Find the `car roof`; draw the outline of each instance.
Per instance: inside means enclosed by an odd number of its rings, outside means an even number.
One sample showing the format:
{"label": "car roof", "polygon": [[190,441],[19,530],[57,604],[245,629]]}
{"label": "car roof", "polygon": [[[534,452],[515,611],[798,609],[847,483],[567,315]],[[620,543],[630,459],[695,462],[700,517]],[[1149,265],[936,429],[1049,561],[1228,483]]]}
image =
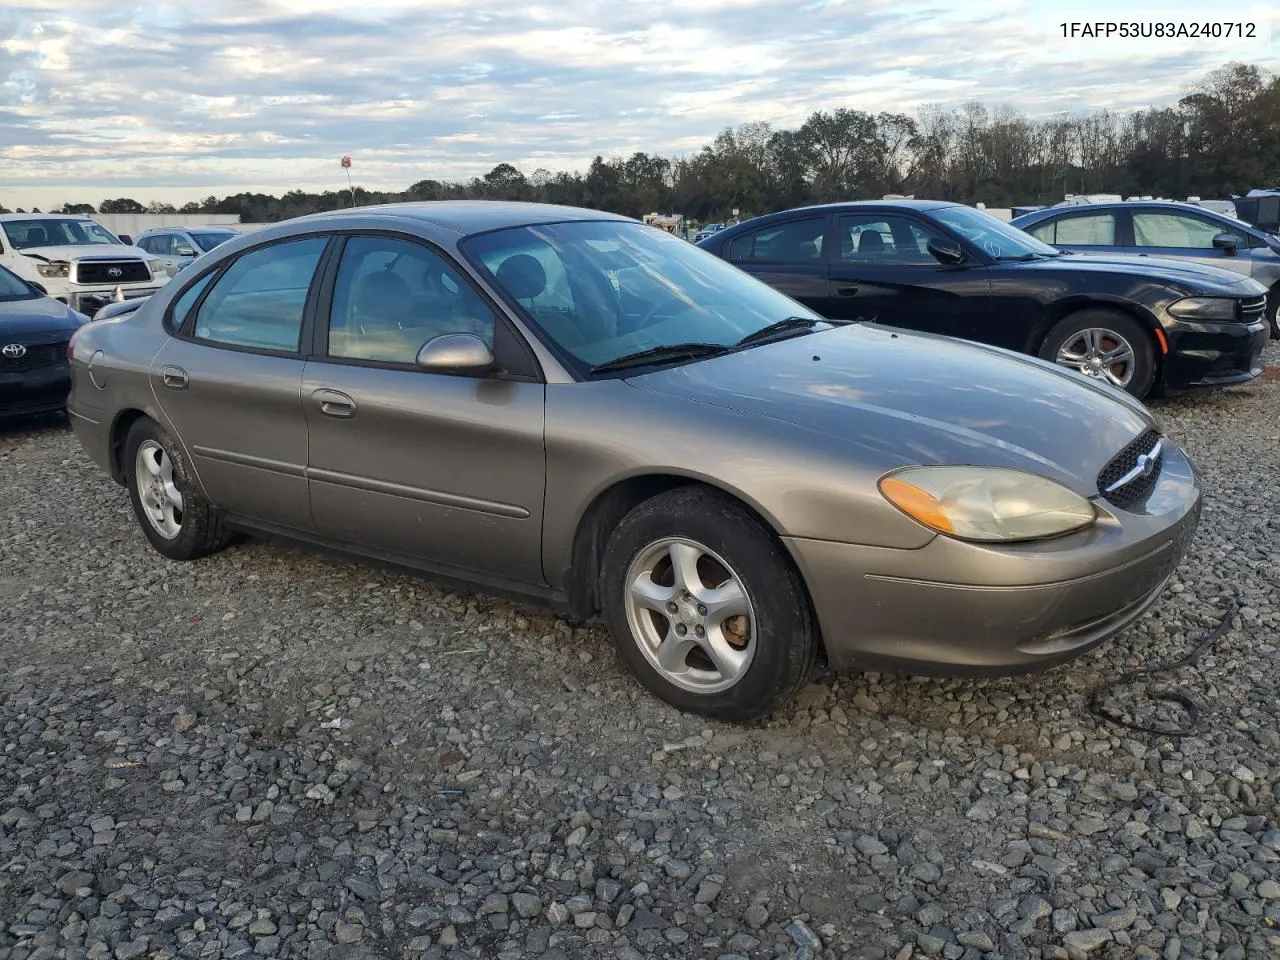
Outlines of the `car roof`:
{"label": "car roof", "polygon": [[[1203,213],[1227,219],[1234,219],[1219,211],[1192,203],[1170,200],[1135,200],[1074,204],[1050,207],[1024,214],[1014,219],[1029,221],[1046,219],[1051,216],[1060,216],[1071,213],[1083,213],[1096,210],[1132,209],[1152,208],[1159,209],[1172,209]],[[1239,221],[1242,226],[1250,226],[1243,221]]]}
{"label": "car roof", "polygon": [[78,221],[92,221],[91,217],[87,215],[75,214],[31,213],[7,213],[0,215],[0,222],[8,221],[36,219],[54,219]]}
{"label": "car roof", "polygon": [[400,220],[418,220],[464,235],[505,228],[570,221],[609,220],[625,222],[639,222],[627,217],[602,211],[575,207],[531,202],[468,200],[464,201],[428,201],[385,204],[341,209],[313,214],[282,223],[305,223],[356,216],[363,218],[383,216]]}

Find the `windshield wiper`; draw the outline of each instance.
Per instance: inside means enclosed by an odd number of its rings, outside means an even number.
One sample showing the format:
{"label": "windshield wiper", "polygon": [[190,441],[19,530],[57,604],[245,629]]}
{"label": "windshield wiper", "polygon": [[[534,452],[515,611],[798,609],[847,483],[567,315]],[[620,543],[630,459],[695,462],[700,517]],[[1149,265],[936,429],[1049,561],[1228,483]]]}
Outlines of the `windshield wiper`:
{"label": "windshield wiper", "polygon": [[1042,256],[1049,256],[1031,252],[1022,255],[1014,256],[1007,255],[994,257],[997,261],[1006,262],[1028,262],[1033,261]]}
{"label": "windshield wiper", "polygon": [[689,342],[663,345],[624,355],[591,367],[589,372],[596,373],[630,368],[668,361],[701,359],[729,352],[731,348],[720,344],[700,342]]}
{"label": "windshield wiper", "polygon": [[812,318],[797,316],[790,316],[770,324],[747,335],[737,341],[736,346],[745,346],[783,338],[783,335],[794,335],[802,331],[810,329],[820,322]]}

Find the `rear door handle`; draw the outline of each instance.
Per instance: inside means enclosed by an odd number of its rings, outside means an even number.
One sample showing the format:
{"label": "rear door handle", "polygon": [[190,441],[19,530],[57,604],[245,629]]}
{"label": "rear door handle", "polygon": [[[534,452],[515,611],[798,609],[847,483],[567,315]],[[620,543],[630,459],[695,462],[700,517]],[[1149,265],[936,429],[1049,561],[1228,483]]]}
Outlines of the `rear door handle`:
{"label": "rear door handle", "polygon": [[356,412],[356,405],[352,398],[345,394],[335,390],[324,388],[314,391],[312,395],[320,410],[324,415],[336,418],[349,418],[354,416]]}
{"label": "rear door handle", "polygon": [[836,287],[835,291],[838,296],[855,296],[860,288],[856,285],[845,284]]}
{"label": "rear door handle", "polygon": [[183,390],[187,388],[189,384],[189,380],[186,371],[178,367],[170,366],[166,366],[161,370],[162,380],[164,387],[175,390]]}

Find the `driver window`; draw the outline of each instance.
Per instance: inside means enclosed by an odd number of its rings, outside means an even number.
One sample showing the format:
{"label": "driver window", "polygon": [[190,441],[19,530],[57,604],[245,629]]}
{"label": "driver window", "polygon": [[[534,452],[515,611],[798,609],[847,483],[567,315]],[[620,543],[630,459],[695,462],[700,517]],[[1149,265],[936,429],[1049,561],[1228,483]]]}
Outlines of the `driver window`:
{"label": "driver window", "polygon": [[422,346],[440,335],[465,333],[480,337],[492,350],[495,324],[494,313],[474,289],[440,255],[418,243],[386,237],[353,237],[346,243],[335,284],[328,338],[328,355],[332,357],[413,365]]}

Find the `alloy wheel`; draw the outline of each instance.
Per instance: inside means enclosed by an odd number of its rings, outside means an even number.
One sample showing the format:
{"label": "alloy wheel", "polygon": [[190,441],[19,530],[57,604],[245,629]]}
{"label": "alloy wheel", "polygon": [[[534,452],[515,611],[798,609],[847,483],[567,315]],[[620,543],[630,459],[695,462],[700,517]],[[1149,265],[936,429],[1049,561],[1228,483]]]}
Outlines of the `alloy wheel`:
{"label": "alloy wheel", "polygon": [[1087,328],[1071,334],[1058,349],[1055,360],[1059,364],[1070,368],[1092,378],[1103,380],[1121,389],[1126,388],[1134,377],[1136,365],[1136,355],[1132,344],[1122,335],[1112,330],[1103,328]]}
{"label": "alloy wheel", "polygon": [[172,459],[160,444],[152,440],[145,440],[138,449],[135,461],[134,481],[143,512],[154,530],[165,539],[176,539],[182,531],[183,498],[175,483]]}
{"label": "alloy wheel", "polygon": [[723,558],[698,542],[674,536],[656,541],[639,551],[627,570],[626,616],[633,638],[649,662],[670,682],[686,690],[702,694],[720,693],[737,683],[749,667],[756,651],[756,618],[742,581]]}

